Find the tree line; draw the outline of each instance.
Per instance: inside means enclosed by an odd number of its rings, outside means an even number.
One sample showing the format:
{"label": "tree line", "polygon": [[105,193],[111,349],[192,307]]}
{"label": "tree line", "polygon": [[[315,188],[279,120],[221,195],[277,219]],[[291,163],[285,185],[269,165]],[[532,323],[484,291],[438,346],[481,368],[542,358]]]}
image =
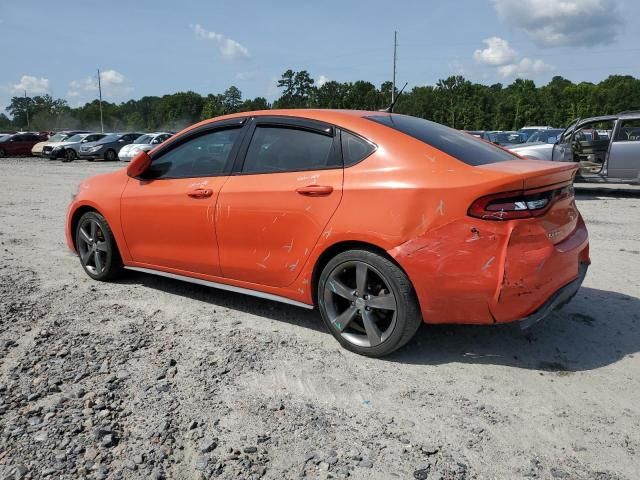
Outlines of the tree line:
{"label": "tree line", "polygon": [[[640,80],[630,76],[613,75],[597,84],[588,82],[574,83],[557,75],[546,85],[537,87],[532,80],[517,79],[507,86],[500,83],[489,85],[474,83],[459,75],[439,80],[434,86],[417,86],[401,95],[393,111],[428,119],[460,129],[481,130],[516,130],[525,125],[549,125],[559,127],[566,126],[572,119],[615,113],[626,110],[640,110]],[[276,108],[323,108],[377,110],[390,106],[392,82],[384,82],[378,87],[367,81],[344,82],[328,81],[318,86],[308,72],[287,70],[276,84],[281,91],[280,97],[271,104],[263,97],[243,99],[242,92],[235,86],[231,86],[222,93],[203,95],[191,91],[159,96],[148,96],[120,103],[103,102],[103,116],[106,131],[135,130],[177,130],[201,120],[229,113]],[[100,129],[99,103],[97,99],[76,108],[70,107],[65,99],[55,99],[48,95],[31,97],[13,97],[7,111],[10,116],[0,113],[0,130],[27,129],[27,116],[30,130],[57,130],[71,128]]]}

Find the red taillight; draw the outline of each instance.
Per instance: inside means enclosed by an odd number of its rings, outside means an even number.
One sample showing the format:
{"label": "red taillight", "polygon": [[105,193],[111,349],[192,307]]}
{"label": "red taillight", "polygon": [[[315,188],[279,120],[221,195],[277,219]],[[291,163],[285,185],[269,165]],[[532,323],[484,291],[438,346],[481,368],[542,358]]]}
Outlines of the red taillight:
{"label": "red taillight", "polygon": [[506,220],[528,218],[544,215],[555,202],[561,199],[574,195],[573,186],[569,185],[561,188],[553,187],[517,192],[509,192],[489,195],[478,199],[470,206],[468,213],[470,216],[487,220],[496,220],[501,221]]}

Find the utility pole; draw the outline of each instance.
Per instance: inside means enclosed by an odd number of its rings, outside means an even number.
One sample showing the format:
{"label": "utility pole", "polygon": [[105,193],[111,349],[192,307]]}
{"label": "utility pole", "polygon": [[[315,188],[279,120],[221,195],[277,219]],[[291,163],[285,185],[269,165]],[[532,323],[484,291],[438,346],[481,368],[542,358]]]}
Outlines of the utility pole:
{"label": "utility pole", "polygon": [[397,53],[397,31],[394,31],[394,39],[393,62],[393,79],[392,83],[391,102],[393,105],[395,98],[396,73]]}
{"label": "utility pole", "polygon": [[26,89],[24,91],[25,104],[26,114],[27,125],[27,129],[28,131],[30,127],[29,114],[29,102]]}
{"label": "utility pole", "polygon": [[101,129],[101,133],[104,133],[103,115],[102,106],[102,101],[101,84],[100,71],[98,68],[97,73],[98,71],[98,76],[99,96],[99,101],[100,117]]}

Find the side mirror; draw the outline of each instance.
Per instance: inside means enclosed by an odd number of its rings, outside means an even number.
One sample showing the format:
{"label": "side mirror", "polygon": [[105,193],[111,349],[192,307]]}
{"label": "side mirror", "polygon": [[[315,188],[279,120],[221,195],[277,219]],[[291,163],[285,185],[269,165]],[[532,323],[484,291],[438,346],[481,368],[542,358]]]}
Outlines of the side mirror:
{"label": "side mirror", "polygon": [[140,151],[132,160],[127,169],[127,174],[129,177],[136,178],[140,176],[147,170],[151,163],[151,158],[145,151]]}

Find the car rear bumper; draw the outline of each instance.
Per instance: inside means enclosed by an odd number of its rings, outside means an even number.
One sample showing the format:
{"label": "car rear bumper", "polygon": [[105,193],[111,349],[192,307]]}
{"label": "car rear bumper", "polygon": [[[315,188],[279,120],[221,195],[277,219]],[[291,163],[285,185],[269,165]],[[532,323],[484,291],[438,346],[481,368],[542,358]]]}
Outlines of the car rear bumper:
{"label": "car rear bumper", "polygon": [[517,321],[521,329],[525,330],[549,316],[550,314],[559,309],[570,301],[575,296],[582,284],[586,275],[589,265],[586,261],[579,264],[579,270],[578,277],[554,293],[545,304],[533,313]]}

